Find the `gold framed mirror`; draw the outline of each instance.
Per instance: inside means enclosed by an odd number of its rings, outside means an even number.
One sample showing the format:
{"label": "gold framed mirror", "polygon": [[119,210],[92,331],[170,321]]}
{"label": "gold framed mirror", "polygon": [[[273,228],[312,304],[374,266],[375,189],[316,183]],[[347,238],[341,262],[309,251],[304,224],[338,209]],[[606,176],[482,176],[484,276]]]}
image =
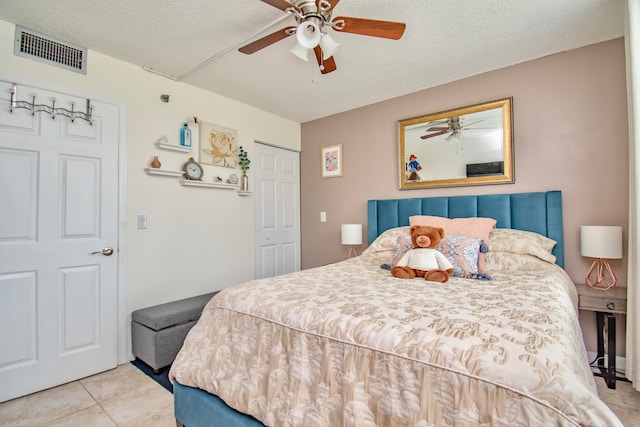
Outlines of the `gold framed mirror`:
{"label": "gold framed mirror", "polygon": [[514,183],[512,97],[497,100],[399,121],[399,157],[400,189],[409,189]]}

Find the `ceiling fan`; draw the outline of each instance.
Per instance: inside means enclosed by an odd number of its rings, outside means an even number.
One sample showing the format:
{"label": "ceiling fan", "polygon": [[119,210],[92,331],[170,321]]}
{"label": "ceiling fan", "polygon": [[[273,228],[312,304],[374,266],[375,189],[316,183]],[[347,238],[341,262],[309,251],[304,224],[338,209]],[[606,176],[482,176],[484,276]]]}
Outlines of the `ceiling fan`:
{"label": "ceiling fan", "polygon": [[434,132],[432,133],[420,136],[421,139],[426,139],[431,138],[449,133],[452,133],[444,139],[448,141],[454,138],[461,138],[463,129],[469,129],[469,126],[482,122],[483,120],[476,121],[465,125],[463,125],[464,118],[458,116],[454,116],[443,120],[434,121],[429,124],[436,125],[428,128],[425,132]]}
{"label": "ceiling fan", "polygon": [[326,74],[337,70],[333,55],[340,44],[333,40],[326,30],[330,28],[336,31],[397,40],[401,38],[407,24],[396,22],[348,17],[332,17],[333,10],[340,0],[259,0],[296,17],[297,26],[291,26],[274,32],[240,48],[239,51],[246,54],[254,53],[296,33],[297,44],[290,52],[308,62],[309,51],[313,50],[322,74]]}

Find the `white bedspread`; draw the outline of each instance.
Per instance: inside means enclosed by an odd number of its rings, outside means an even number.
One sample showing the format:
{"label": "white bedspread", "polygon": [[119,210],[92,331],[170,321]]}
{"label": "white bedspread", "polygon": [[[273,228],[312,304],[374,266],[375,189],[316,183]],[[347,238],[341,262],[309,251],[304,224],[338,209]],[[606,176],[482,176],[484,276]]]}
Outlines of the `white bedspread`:
{"label": "white bedspread", "polygon": [[577,295],[573,284],[561,268],[522,254],[515,260],[494,260],[506,273],[493,272],[491,281],[452,278],[447,284],[394,278],[379,265],[389,260],[374,252],[343,262],[273,278],[248,282],[221,291],[206,307],[198,324],[191,330],[169,374],[183,385],[198,387],[216,395],[241,412],[248,413],[269,426],[476,426],[480,425],[529,426],[572,425],[593,426],[622,425],[598,396],[587,359],[576,312]]}

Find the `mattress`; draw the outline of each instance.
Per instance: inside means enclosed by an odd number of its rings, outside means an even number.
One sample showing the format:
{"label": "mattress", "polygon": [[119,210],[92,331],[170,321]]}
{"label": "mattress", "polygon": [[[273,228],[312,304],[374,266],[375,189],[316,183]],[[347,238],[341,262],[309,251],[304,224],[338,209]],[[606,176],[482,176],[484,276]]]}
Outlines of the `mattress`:
{"label": "mattress", "polygon": [[368,250],[361,256],[337,263],[267,279],[251,281],[225,289],[207,304],[197,325],[190,332],[171,369],[170,378],[218,396],[232,408],[252,416],[269,426],[297,426],[568,425],[622,425],[608,407],[599,399],[589,366],[577,315],[577,291],[565,271],[555,264],[527,254],[487,253],[487,267],[492,280],[479,280],[454,277],[444,284],[417,279],[395,279],[382,265],[389,262],[390,252]]}

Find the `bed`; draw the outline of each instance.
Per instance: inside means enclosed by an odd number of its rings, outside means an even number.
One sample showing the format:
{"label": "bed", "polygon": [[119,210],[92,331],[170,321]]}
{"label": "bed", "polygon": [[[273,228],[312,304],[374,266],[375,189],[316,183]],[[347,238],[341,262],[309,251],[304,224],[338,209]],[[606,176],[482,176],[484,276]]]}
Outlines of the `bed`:
{"label": "bed", "polygon": [[[563,268],[562,196],[559,191],[544,192],[368,201],[368,247],[360,256],[326,266],[240,284],[221,291],[207,304],[197,325],[190,332],[170,371],[178,426],[330,426],[545,425],[618,426],[623,425],[597,395],[577,317],[577,291]],[[495,229],[470,236],[448,235],[450,245],[464,245],[464,256],[448,283],[442,284],[419,279],[405,280],[391,277],[388,268],[397,256],[410,224],[430,216],[451,218],[451,225],[492,219]],[[463,264],[474,256],[478,265]],[[482,265],[481,275],[469,270]]]}

